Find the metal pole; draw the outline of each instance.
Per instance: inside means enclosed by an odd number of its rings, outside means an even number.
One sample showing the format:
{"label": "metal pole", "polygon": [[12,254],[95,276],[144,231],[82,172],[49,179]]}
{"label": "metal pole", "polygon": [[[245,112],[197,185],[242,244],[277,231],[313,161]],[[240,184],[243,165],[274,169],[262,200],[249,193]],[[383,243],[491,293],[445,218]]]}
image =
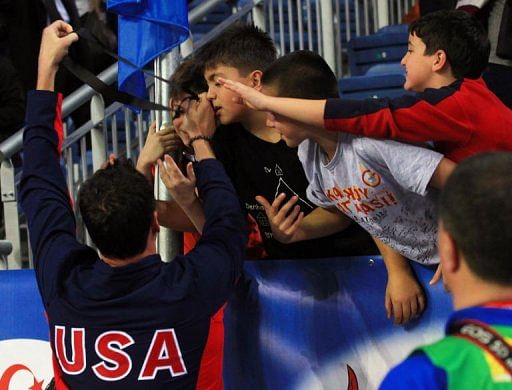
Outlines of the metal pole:
{"label": "metal pole", "polygon": [[[102,125],[96,125],[91,131],[92,158],[93,160],[93,172],[98,170],[106,159],[106,146],[104,128]],[[91,119],[93,123],[98,124],[103,123],[105,116],[105,107],[103,97],[98,94],[92,97],[91,102]]]}
{"label": "metal pole", "polygon": [[304,49],[304,32],[303,25],[302,4],[300,0],[296,0],[297,14],[298,27],[299,41],[299,49],[302,50]]}
{"label": "metal pole", "polygon": [[280,53],[278,53],[282,56],[286,54],[285,48],[284,27],[283,3],[283,0],[278,0],[278,16],[279,24],[280,44]]}
{"label": "metal pole", "polygon": [[336,66],[335,43],[334,38],[333,15],[333,7],[332,0],[321,0],[320,4],[321,14],[322,37],[323,47],[323,56],[325,60],[330,67],[333,72],[336,72]]}
{"label": "metal pole", "polygon": [[389,24],[389,6],[387,1],[377,1],[376,0],[375,5],[377,8],[377,23],[378,29],[382,27],[390,25]]}
{"label": "metal pole", "polygon": [[264,4],[264,2],[260,0],[258,1],[254,1],[254,7],[252,12],[252,16],[254,25],[260,28],[261,30],[266,31],[266,29]]}
{"label": "metal pole", "polygon": [[[157,241],[157,247],[163,260],[167,262],[173,260],[176,256],[180,254],[181,246],[181,239],[180,235],[167,228],[161,227]],[[170,52],[160,57],[155,60],[155,74],[168,80],[179,64],[180,60],[179,48],[175,48]],[[170,91],[168,84],[156,79],[155,82],[155,102],[165,105],[169,105]],[[156,199],[163,200],[171,200],[164,183],[160,180],[158,169],[156,169],[155,178],[155,193]],[[156,114],[156,129],[158,131],[163,123],[170,123],[170,113],[165,111]]]}
{"label": "metal pole", "polygon": [[6,159],[1,162],[1,190],[4,213],[6,239],[12,243],[12,251],[7,257],[7,269],[22,269],[21,248],[20,226],[17,203],[17,194],[15,182],[15,175],[14,168],[10,159]]}

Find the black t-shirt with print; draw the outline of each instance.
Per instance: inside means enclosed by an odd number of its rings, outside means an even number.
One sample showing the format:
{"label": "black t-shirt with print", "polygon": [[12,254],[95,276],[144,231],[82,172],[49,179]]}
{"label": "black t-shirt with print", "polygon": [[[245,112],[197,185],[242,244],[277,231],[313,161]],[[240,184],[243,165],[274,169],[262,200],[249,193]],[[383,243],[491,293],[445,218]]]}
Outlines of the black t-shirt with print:
{"label": "black t-shirt with print", "polygon": [[217,130],[214,137],[214,149],[217,157],[224,165],[228,175],[231,179],[245,209],[254,219],[258,225],[265,250],[270,258],[280,258],[284,259],[325,257],[370,254],[378,253],[369,235],[357,225],[353,224],[345,231],[323,238],[288,244],[282,244],[273,238],[269,223],[263,207],[256,202],[255,197],[259,195],[263,196],[271,203],[279,193],[286,193],[288,198],[294,195],[299,195],[298,204],[306,215],[313,211],[316,206],[307,199],[306,192],[308,183],[297,155],[297,148],[288,148],[283,140],[276,143],[266,142],[247,131],[239,124],[225,126],[220,126]]}

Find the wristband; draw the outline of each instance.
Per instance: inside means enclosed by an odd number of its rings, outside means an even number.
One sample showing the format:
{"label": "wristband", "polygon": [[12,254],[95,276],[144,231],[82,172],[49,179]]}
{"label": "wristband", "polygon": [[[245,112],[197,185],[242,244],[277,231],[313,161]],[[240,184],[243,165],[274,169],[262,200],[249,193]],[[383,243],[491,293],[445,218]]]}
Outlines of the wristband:
{"label": "wristband", "polygon": [[193,142],[197,141],[198,140],[204,140],[208,142],[211,142],[211,137],[203,135],[197,135],[199,136],[195,136],[191,138],[190,138],[188,146],[191,147],[192,147]]}

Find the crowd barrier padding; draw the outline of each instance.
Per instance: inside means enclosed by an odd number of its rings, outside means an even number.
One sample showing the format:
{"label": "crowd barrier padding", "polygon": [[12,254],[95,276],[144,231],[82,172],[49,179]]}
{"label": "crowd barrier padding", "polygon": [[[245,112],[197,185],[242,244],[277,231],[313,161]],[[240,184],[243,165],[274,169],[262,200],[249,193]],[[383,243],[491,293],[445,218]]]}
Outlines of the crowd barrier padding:
{"label": "crowd barrier padding", "polygon": [[[247,261],[244,267],[244,274],[225,312],[225,342],[224,377],[226,389],[376,389],[389,368],[399,362],[416,346],[442,337],[445,322],[451,310],[451,300],[441,285],[427,286],[435,269],[416,264],[412,264],[427,296],[427,309],[420,318],[405,326],[396,326],[385,316],[384,295],[387,277],[382,258],[378,257],[349,257],[326,259],[296,260]],[[52,376],[47,325],[33,270],[0,271],[0,298],[2,302],[0,320],[0,383],[17,383],[15,388],[28,389],[36,381],[43,381],[43,389]]]}

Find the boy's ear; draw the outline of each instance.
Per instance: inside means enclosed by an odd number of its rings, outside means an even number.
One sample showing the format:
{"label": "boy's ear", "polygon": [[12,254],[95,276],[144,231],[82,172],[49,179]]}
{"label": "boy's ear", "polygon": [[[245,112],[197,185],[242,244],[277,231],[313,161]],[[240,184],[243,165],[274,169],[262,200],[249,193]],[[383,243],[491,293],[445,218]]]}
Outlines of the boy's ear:
{"label": "boy's ear", "polygon": [[254,70],[249,74],[249,78],[250,86],[255,89],[259,91],[260,91],[262,87],[261,80],[263,72],[259,70]]}
{"label": "boy's ear", "polygon": [[442,222],[440,222],[438,230],[438,248],[439,254],[441,261],[444,275],[449,275],[455,272],[459,269],[461,265],[460,252],[456,242],[451,235],[446,230]]}
{"label": "boy's ear", "polygon": [[433,58],[432,70],[435,72],[438,72],[445,69],[449,67],[449,64],[447,59],[446,52],[443,50],[439,49],[434,53]]}

